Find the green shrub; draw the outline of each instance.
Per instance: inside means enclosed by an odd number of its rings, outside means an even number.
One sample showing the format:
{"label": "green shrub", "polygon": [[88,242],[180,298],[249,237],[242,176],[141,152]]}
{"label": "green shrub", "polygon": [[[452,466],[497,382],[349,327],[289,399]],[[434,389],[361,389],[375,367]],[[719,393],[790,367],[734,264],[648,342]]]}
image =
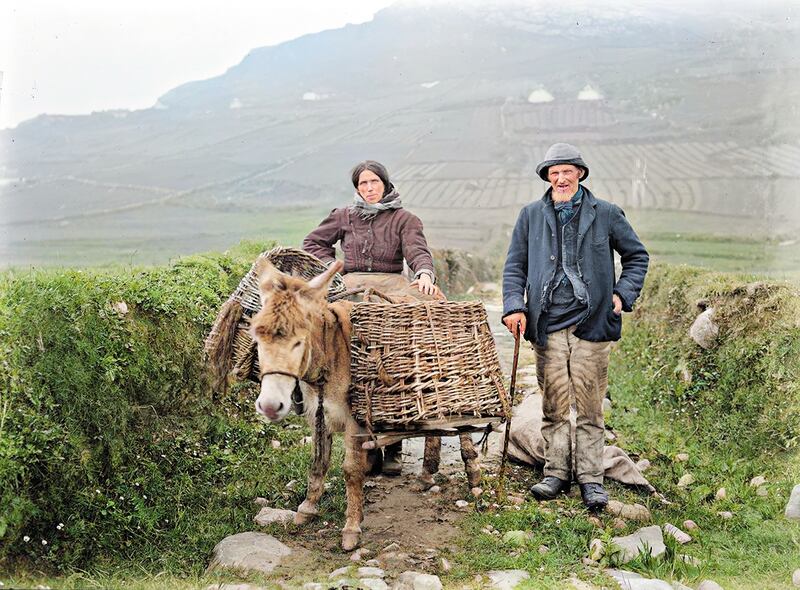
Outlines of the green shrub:
{"label": "green shrub", "polygon": [[[797,321],[800,298],[790,285],[748,281],[747,277],[717,274],[693,268],[657,265],[648,274],[647,287],[625,331],[618,355],[620,363],[614,383],[633,385],[628,391],[637,391],[637,403],[642,401],[670,411],[675,419],[690,421],[698,439],[734,456],[752,458],[797,448],[800,443],[800,325]],[[688,331],[702,307],[714,307],[714,321],[719,327],[718,344],[706,351],[690,339]]]}
{"label": "green shrub", "polygon": [[266,244],[243,244],[233,254],[189,257],[167,267],[141,269],[10,271],[0,278],[0,538],[0,561],[30,558],[39,566],[80,567],[135,555],[159,563],[187,558],[193,564],[206,556],[214,537],[243,523],[251,512],[240,500],[252,498],[270,475],[261,473],[270,466],[262,460],[270,429],[255,421],[249,400],[244,407],[234,392],[228,399],[213,399],[202,363],[202,341],[219,307]]}

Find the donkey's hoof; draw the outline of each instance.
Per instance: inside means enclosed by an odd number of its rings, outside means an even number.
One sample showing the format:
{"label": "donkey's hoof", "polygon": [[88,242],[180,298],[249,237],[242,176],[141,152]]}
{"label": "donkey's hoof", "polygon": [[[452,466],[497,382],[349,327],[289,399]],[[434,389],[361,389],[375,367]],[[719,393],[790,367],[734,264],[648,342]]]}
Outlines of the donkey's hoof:
{"label": "donkey's hoof", "polygon": [[304,501],[298,508],[294,518],[294,523],[297,525],[302,525],[307,523],[314,519],[318,514],[318,509],[314,506]]}
{"label": "donkey's hoof", "polygon": [[426,491],[432,487],[435,483],[432,475],[424,473],[418,476],[412,487],[413,491],[422,492]]}
{"label": "donkey's hoof", "polygon": [[349,552],[355,549],[359,545],[360,537],[360,531],[343,531],[342,536],[342,549]]}

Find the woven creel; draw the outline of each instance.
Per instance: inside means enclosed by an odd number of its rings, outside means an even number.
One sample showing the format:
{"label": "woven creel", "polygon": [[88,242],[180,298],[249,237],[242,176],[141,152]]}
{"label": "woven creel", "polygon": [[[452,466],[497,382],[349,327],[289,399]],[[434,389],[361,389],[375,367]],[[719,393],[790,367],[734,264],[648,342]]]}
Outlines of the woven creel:
{"label": "woven creel", "polygon": [[355,303],[352,313],[351,358],[351,406],[356,419],[373,431],[408,430],[425,423],[451,420],[455,418],[481,419],[505,416],[509,409],[497,353],[483,303],[474,302],[426,302],[393,304],[371,303]]}
{"label": "woven creel", "polygon": [[[226,374],[230,372],[236,379],[257,379],[257,354],[255,344],[249,333],[250,319],[261,309],[258,269],[262,259],[267,259],[278,269],[286,274],[309,280],[325,271],[327,267],[315,256],[299,249],[283,247],[276,247],[259,255],[249,270],[221,309],[204,343],[205,354],[216,366],[215,370]],[[347,289],[341,274],[336,273],[329,286],[328,299],[333,300],[345,293]]]}

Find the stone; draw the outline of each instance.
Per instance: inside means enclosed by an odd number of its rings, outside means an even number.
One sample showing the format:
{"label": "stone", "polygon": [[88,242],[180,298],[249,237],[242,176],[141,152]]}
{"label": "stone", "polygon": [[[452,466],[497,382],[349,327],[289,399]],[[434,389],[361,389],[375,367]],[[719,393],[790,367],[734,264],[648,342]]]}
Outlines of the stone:
{"label": "stone", "polygon": [[382,552],[393,552],[400,551],[401,548],[399,544],[395,542],[393,542],[386,546],[382,549]]}
{"label": "stone", "polygon": [[673,537],[678,543],[683,544],[689,543],[692,540],[690,535],[673,525],[669,523],[665,523],[663,526],[663,532]]}
{"label": "stone", "polygon": [[715,345],[719,332],[719,327],[713,322],[714,311],[714,307],[709,307],[696,318],[689,331],[689,336],[700,346],[705,349],[710,349]]}
{"label": "stone", "polygon": [[590,567],[594,567],[597,566],[597,562],[588,557],[584,557],[583,559],[582,557],[581,563],[585,565]]}
{"label": "stone", "polygon": [[605,553],[605,547],[602,540],[596,538],[591,540],[589,548],[589,559],[593,561],[598,561],[602,558]]}
{"label": "stone", "polygon": [[791,493],[790,498],[786,506],[784,516],[788,519],[800,521],[800,484],[794,486]]}
{"label": "stone", "polygon": [[691,485],[696,481],[693,475],[689,473],[685,473],[679,480],[677,484],[678,488],[685,488]]}
{"label": "stone", "polygon": [[793,572],[792,579],[793,586],[800,587],[800,567]]}
{"label": "stone", "polygon": [[606,398],[604,398],[602,404],[602,409],[604,416],[608,417],[610,415],[612,408],[612,404],[610,399]]}
{"label": "stone", "polygon": [[211,572],[218,569],[230,569],[247,572],[256,571],[264,573],[269,573],[277,567],[285,557],[291,555],[292,550],[272,536],[264,533],[254,532],[245,532],[226,537],[214,547],[211,561],[206,572]]}
{"label": "stone", "polygon": [[362,577],[371,578],[385,578],[385,573],[383,569],[375,567],[360,567],[357,571],[357,575],[360,579]]}
{"label": "stone", "polygon": [[612,527],[616,530],[623,530],[627,527],[627,523],[624,519],[617,517],[612,521]]}
{"label": "stone", "polygon": [[306,436],[301,439],[300,444],[304,446],[305,446],[309,445],[313,443],[313,438],[310,436]]}
{"label": "stone", "polygon": [[717,513],[721,518],[725,520],[729,520],[733,518],[733,513],[729,511],[721,511]]}
{"label": "stone", "polygon": [[699,530],[699,526],[692,520],[686,519],[683,523],[683,528],[687,530]]}
{"label": "stone", "polygon": [[313,582],[308,582],[310,583],[306,583],[302,586],[302,590],[324,590],[325,588],[322,584]]}
{"label": "stone", "polygon": [[125,315],[129,312],[129,308],[126,302],[121,300],[112,304],[112,308],[120,315]]}
{"label": "stone", "polygon": [[280,449],[281,447],[281,443],[280,441],[276,439],[272,439],[271,442],[271,447],[274,449]]}
{"label": "stone", "polygon": [[406,571],[401,573],[392,587],[392,590],[441,590],[443,586],[438,576],[412,571]]}
{"label": "stone", "polygon": [[614,516],[617,516],[625,519],[643,522],[649,522],[651,519],[651,514],[648,508],[640,504],[629,505],[615,500],[610,500],[606,507],[606,511]]}
{"label": "stone", "polygon": [[490,581],[491,587],[501,590],[512,590],[518,586],[521,582],[530,578],[530,574],[524,570],[491,570],[487,575]]}
{"label": "stone", "polygon": [[549,547],[545,545],[540,545],[538,548],[538,552],[543,555],[549,552]]}
{"label": "stone", "polygon": [[[237,584],[233,583],[221,583],[217,584],[208,585],[205,590],[267,590],[261,586],[256,586],[251,584],[245,583]],[[41,587],[37,586],[37,588],[44,588],[46,587]]]}
{"label": "stone", "polygon": [[441,492],[441,487],[438,485],[434,485],[430,488],[429,488],[428,492],[432,494],[437,494]]}
{"label": "stone", "polygon": [[691,588],[679,582],[675,581],[674,580],[671,584],[671,588],[674,590],[692,590]]}
{"label": "stone", "polygon": [[520,547],[525,545],[532,536],[531,532],[519,530],[512,530],[505,533],[502,538],[502,543],[510,545]]}
{"label": "stone", "polygon": [[332,580],[333,579],[341,577],[348,577],[351,575],[352,569],[351,571],[352,566],[345,566],[337,569],[330,573],[328,577]]}
{"label": "stone", "polygon": [[472,495],[477,498],[483,494],[483,489],[479,487],[473,487],[471,490]]}
{"label": "stone", "polygon": [[515,506],[521,505],[525,503],[525,499],[523,497],[515,495],[509,495],[507,499],[513,505],[517,505]]}
{"label": "stone", "polygon": [[440,561],[441,567],[444,572],[450,572],[452,568],[452,566],[449,561],[445,558],[441,558]]}
{"label": "stone", "polygon": [[621,550],[620,558],[622,563],[626,563],[632,560],[638,556],[640,552],[648,552],[654,557],[658,557],[665,553],[666,548],[664,544],[662,531],[660,527],[656,525],[642,528],[630,535],[626,536],[612,538],[612,543]]}
{"label": "stone", "polygon": [[663,580],[645,578],[641,575],[623,570],[607,569],[605,573],[616,580],[622,590],[673,590],[673,586],[669,583]]}
{"label": "stone", "polygon": [[366,566],[375,567],[380,567],[381,565],[380,561],[376,559],[370,559],[364,562]]}
{"label": "stone", "polygon": [[594,527],[599,528],[603,528],[603,524],[601,520],[598,517],[594,516],[588,516],[587,521],[591,523]]}
{"label": "stone", "polygon": [[254,504],[261,507],[265,507],[269,504],[268,503],[267,499],[262,497],[258,497],[254,499]]}
{"label": "stone", "polygon": [[750,486],[753,487],[757,487],[762,486],[765,482],[766,484],[766,479],[764,476],[758,475],[760,476],[753,477],[750,481]]}
{"label": "stone", "polygon": [[724,590],[719,584],[712,580],[704,580],[697,586],[697,590]]}
{"label": "stone", "polygon": [[678,453],[675,457],[675,461],[678,462],[687,462],[689,459],[689,455],[686,453]]}
{"label": "stone", "polygon": [[379,578],[360,578],[359,581],[359,585],[367,590],[387,590],[390,588],[383,579]]}
{"label": "stone", "polygon": [[455,506],[460,509],[463,509],[469,506],[468,502],[464,500],[458,500],[455,502]]}
{"label": "stone", "polygon": [[716,492],[715,497],[716,500],[721,500],[726,499],[727,495],[726,487],[722,487]]}
{"label": "stone", "polygon": [[756,495],[760,497],[764,497],[768,496],[768,491],[766,487],[764,486],[759,486],[756,490]]}
{"label": "stone", "polygon": [[257,515],[253,519],[255,523],[261,526],[266,526],[275,523],[288,524],[293,522],[296,514],[295,511],[267,507],[263,507]]}
{"label": "stone", "polygon": [[642,472],[650,468],[651,466],[651,462],[647,459],[641,459],[636,463],[636,467]]}

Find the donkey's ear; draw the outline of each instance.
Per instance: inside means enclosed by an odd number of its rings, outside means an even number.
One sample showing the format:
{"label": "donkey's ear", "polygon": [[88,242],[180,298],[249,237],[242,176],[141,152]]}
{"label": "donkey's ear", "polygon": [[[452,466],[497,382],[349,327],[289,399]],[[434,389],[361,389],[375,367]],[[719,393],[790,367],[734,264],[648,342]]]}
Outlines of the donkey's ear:
{"label": "donkey's ear", "polygon": [[329,285],[338,271],[342,269],[344,265],[342,261],[336,260],[321,274],[311,279],[308,284],[308,289],[326,295],[328,290]]}
{"label": "donkey's ear", "polygon": [[256,262],[255,273],[258,279],[260,297],[262,305],[270,294],[277,290],[286,290],[285,275],[281,272],[266,258],[261,258]]}

